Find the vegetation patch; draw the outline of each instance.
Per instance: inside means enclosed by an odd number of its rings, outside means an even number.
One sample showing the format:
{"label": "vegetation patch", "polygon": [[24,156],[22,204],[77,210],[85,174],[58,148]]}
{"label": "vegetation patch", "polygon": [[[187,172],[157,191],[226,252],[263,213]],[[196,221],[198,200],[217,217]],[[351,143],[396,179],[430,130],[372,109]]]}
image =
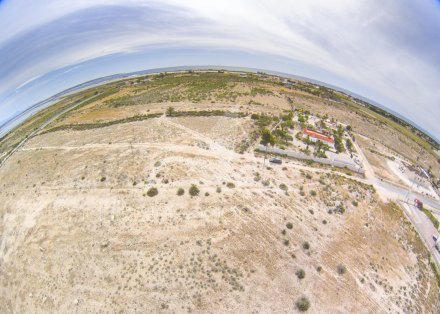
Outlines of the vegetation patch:
{"label": "vegetation patch", "polygon": [[173,110],[171,114],[167,109],[167,116],[178,117],[186,117],[190,116],[201,117],[206,117],[219,116],[231,118],[242,118],[247,116],[247,114],[242,112],[234,112],[219,110],[212,110],[190,111],[177,111]]}
{"label": "vegetation patch", "polygon": [[338,265],[337,266],[337,272],[340,276],[341,275],[345,274],[347,270],[345,266],[341,264],[340,264]]}
{"label": "vegetation patch", "polygon": [[161,117],[162,113],[155,113],[153,114],[141,115],[137,115],[127,118],[98,123],[70,124],[62,125],[55,127],[49,129],[41,133],[42,134],[59,131],[66,130],[77,130],[79,131],[91,129],[101,128],[110,126],[123,123],[127,123],[146,120],[148,119]]}
{"label": "vegetation patch", "polygon": [[305,271],[303,269],[299,269],[296,273],[296,275],[298,278],[299,279],[304,279],[305,277]]}
{"label": "vegetation patch", "polygon": [[307,311],[310,307],[310,302],[306,297],[302,297],[296,301],[296,306],[298,310],[303,312]]}
{"label": "vegetation patch", "polygon": [[233,182],[229,182],[225,185],[229,188],[235,188],[235,184]]}
{"label": "vegetation patch", "polygon": [[149,197],[153,197],[157,195],[158,195],[158,189],[154,187],[150,188],[147,192],[147,194]]}
{"label": "vegetation patch", "polygon": [[198,196],[200,192],[199,188],[196,186],[198,185],[192,184],[189,190],[189,194],[192,196]]}
{"label": "vegetation patch", "polygon": [[422,209],[425,214],[431,221],[434,225],[436,229],[439,229],[440,225],[440,223],[437,219],[428,209],[424,208]]}

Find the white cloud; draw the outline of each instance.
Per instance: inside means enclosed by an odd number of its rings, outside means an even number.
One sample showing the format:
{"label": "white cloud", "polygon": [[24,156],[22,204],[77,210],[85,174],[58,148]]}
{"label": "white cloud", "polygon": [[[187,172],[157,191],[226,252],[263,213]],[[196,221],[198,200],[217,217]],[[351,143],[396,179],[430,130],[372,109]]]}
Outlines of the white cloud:
{"label": "white cloud", "polygon": [[[440,96],[437,91],[440,81],[440,61],[435,59],[436,51],[440,51],[440,44],[433,42],[440,38],[440,9],[438,3],[428,1],[415,3],[410,1],[348,0],[333,1],[321,0],[274,1],[266,0],[233,0],[211,1],[198,0],[124,1],[120,0],[70,1],[37,1],[24,0],[7,2],[0,9],[0,53],[2,43],[28,31],[41,28],[48,23],[72,23],[71,28],[65,27],[65,41],[73,41],[72,45],[61,45],[60,50],[48,51],[46,55],[33,55],[31,47],[29,55],[19,55],[29,59],[29,64],[24,71],[11,72],[2,85],[1,93],[20,85],[32,78],[68,65],[114,53],[136,51],[151,45],[172,45],[176,47],[207,47],[212,49],[225,48],[265,54],[269,57],[280,57],[322,70],[322,75],[314,78],[337,84],[336,78],[343,78],[345,83],[343,87],[380,100],[390,100],[385,105],[421,124],[440,137],[440,129],[436,122],[440,117]],[[90,16],[86,13],[104,6],[137,7],[137,13],[129,20],[123,18],[124,11],[118,17],[119,7],[111,14],[100,16]],[[39,44],[60,44],[50,30],[39,38]],[[84,31],[78,38],[78,26],[85,21],[90,24],[91,29]],[[307,73],[295,73],[295,68],[284,71],[307,76]],[[433,114],[428,117],[423,114],[424,110]],[[29,47],[36,43],[29,42]]]}

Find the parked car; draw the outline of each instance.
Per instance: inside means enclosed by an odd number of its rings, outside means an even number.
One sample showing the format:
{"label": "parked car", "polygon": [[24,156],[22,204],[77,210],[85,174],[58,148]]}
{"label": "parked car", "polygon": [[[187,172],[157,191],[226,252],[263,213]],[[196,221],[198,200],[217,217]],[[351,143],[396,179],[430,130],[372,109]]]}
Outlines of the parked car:
{"label": "parked car", "polygon": [[422,210],[423,208],[423,202],[417,199],[414,200],[414,204],[418,209]]}
{"label": "parked car", "polygon": [[275,158],[271,158],[269,161],[269,162],[277,164],[282,164],[282,160],[278,158],[274,157]]}

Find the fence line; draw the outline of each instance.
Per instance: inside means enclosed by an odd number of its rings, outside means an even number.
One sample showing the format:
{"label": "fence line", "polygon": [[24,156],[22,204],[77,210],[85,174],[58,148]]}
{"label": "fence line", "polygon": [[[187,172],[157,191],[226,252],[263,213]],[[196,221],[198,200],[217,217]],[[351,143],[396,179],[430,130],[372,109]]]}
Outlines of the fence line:
{"label": "fence line", "polygon": [[289,151],[277,148],[269,147],[265,146],[261,144],[257,148],[262,152],[268,152],[295,158],[300,159],[310,160],[321,163],[330,165],[341,168],[346,168],[355,172],[360,173],[364,173],[365,171],[362,166],[355,163],[356,162],[349,163],[345,161],[336,159],[334,158],[332,159],[310,156],[304,153],[300,152],[293,151]]}

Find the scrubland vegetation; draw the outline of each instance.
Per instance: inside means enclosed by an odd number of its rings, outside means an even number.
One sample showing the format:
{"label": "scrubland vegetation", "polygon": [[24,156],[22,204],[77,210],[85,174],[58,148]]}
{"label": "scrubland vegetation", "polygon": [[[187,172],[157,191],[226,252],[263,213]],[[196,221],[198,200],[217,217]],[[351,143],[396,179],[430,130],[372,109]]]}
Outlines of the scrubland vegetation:
{"label": "scrubland vegetation", "polygon": [[[323,116],[329,110],[339,119],[342,105],[348,108],[349,97],[341,93],[299,82],[291,88],[265,75],[189,72],[133,78],[93,89],[100,96],[62,116],[33,137],[0,170],[2,189],[0,193],[2,248],[0,252],[0,312],[231,312],[321,312],[384,312],[435,313],[439,307],[439,280],[423,244],[397,204],[383,202],[372,186],[365,184],[356,174],[310,162],[285,158],[282,165],[265,163],[262,153],[253,151],[260,141],[268,145],[289,146],[288,131],[308,124],[312,112]],[[8,148],[43,119],[48,111],[9,135],[1,144]],[[353,132],[369,136],[360,107],[358,113],[346,113]],[[344,140],[337,126],[335,137],[341,150],[353,150],[354,142]],[[83,92],[56,106],[63,107],[90,94]],[[294,121],[291,108],[309,107]],[[330,107],[326,99],[344,102]]]}

